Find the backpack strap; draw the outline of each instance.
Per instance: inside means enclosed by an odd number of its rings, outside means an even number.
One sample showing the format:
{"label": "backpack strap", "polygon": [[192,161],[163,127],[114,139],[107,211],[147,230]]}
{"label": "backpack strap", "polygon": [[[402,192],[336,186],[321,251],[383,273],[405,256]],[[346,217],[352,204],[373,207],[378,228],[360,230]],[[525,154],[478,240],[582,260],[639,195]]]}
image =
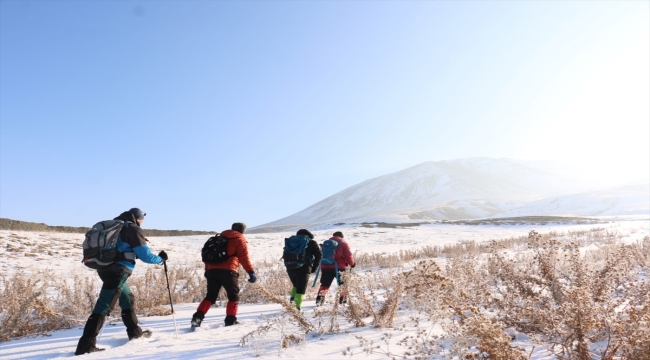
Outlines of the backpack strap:
{"label": "backpack strap", "polygon": [[340,285],[340,281],[338,267],[338,261],[335,261],[334,266],[335,264],[335,272],[337,283],[337,285],[341,286]]}
{"label": "backpack strap", "polygon": [[[118,261],[121,260],[130,260],[135,261],[137,258],[134,252],[130,251],[132,252],[118,252]],[[128,227],[131,222],[129,221],[124,221],[124,228],[122,229],[128,228]],[[118,239],[118,244],[120,243],[119,242],[123,242],[121,239],[121,235],[120,233],[120,238]]]}

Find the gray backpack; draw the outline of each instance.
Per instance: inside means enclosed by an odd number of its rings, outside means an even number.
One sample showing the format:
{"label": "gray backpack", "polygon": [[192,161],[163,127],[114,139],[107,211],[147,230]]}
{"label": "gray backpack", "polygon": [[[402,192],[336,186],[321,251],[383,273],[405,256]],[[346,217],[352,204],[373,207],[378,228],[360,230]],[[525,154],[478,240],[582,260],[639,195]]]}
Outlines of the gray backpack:
{"label": "gray backpack", "polygon": [[96,223],[85,235],[85,239],[83,243],[83,261],[84,265],[92,269],[101,269],[108,266],[118,259],[120,254],[117,250],[117,244],[120,239],[120,233],[123,228],[128,226],[129,222],[125,222],[120,220],[107,220]]}

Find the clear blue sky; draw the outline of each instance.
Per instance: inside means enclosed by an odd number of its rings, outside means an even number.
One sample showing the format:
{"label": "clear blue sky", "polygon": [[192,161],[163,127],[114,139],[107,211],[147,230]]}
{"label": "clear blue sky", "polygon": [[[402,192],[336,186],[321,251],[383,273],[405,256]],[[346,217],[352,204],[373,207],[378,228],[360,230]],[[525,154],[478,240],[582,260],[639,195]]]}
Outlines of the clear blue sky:
{"label": "clear blue sky", "polygon": [[149,213],[144,227],[163,229],[220,230],[239,220],[253,226],[285,217],[358,182],[424,162],[478,156],[562,160],[613,183],[649,177],[650,167],[650,1],[52,1],[0,0],[0,217],[59,225],[88,226],[136,205]]}

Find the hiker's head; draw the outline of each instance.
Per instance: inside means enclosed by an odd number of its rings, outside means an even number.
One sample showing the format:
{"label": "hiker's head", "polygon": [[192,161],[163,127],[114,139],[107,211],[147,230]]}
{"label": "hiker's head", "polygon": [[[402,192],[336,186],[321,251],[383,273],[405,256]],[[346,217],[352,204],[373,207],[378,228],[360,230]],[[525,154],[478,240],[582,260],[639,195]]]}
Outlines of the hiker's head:
{"label": "hiker's head", "polygon": [[245,223],[241,222],[237,222],[232,224],[231,229],[240,233],[243,234],[245,233],[247,227]]}
{"label": "hiker's head", "polygon": [[314,238],[314,236],[311,232],[306,229],[301,229],[297,231],[296,235],[305,235],[312,239]]}
{"label": "hiker's head", "polygon": [[338,231],[334,233],[333,236],[336,237],[344,238],[343,233],[340,231]]}
{"label": "hiker's head", "polygon": [[132,213],[138,225],[140,225],[144,219],[146,215],[146,213],[140,209],[138,208],[132,208],[128,211],[131,213]]}

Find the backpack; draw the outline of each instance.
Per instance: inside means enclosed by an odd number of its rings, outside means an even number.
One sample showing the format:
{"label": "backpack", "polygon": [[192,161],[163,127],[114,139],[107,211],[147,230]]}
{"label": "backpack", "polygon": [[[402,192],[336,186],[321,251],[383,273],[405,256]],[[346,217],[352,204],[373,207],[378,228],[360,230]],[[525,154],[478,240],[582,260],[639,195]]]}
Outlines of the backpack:
{"label": "backpack", "polygon": [[227,244],[228,238],[222,236],[222,235],[218,233],[214,236],[209,238],[205,243],[202,249],[201,254],[202,258],[202,262],[210,264],[219,264],[224,262],[228,260],[230,256],[227,253]]}
{"label": "backpack", "polygon": [[336,256],[336,251],[339,244],[337,241],[331,239],[325,240],[322,245],[322,258],[321,263],[328,265],[337,265]]}
{"label": "backpack", "polygon": [[125,222],[120,220],[107,220],[96,223],[85,235],[83,246],[83,261],[84,265],[92,269],[102,269],[110,265],[115,261],[119,259],[120,254],[117,250],[117,244],[120,239],[120,235],[121,231],[124,227],[128,227],[129,222]]}
{"label": "backpack", "polygon": [[307,260],[306,255],[306,250],[309,244],[310,239],[309,236],[303,235],[295,235],[285,239],[285,243],[283,255],[284,262],[285,266],[289,269],[296,269],[304,266]]}

